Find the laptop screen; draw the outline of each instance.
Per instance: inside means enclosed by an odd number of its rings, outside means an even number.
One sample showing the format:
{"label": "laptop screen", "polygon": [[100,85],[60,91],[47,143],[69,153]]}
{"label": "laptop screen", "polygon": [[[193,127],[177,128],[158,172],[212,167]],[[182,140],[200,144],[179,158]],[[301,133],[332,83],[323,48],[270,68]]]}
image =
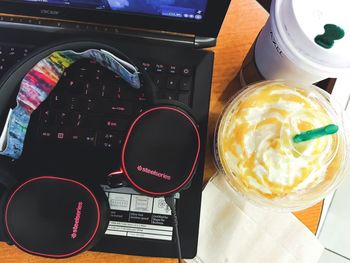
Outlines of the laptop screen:
{"label": "laptop screen", "polygon": [[34,2],[42,4],[81,8],[86,8],[95,10],[99,10],[119,12],[160,16],[164,16],[177,18],[191,20],[202,20],[204,16],[205,8],[206,10],[207,0],[16,0],[22,2]]}
{"label": "laptop screen", "polygon": [[22,21],[31,18],[29,23],[31,24],[39,22],[43,24],[55,25],[56,21],[64,23],[84,23],[94,25],[124,28],[131,28],[139,30],[152,30],[164,32],[172,32],[206,38],[216,38],[219,31],[229,5],[230,0],[0,0],[0,14],[9,15],[15,15],[22,17]]}

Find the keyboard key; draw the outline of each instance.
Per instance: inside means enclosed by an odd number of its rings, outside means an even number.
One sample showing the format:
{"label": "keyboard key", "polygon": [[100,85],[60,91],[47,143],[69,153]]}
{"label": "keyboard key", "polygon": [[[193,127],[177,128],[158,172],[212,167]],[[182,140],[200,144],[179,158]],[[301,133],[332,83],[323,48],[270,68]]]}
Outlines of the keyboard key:
{"label": "keyboard key", "polygon": [[96,142],[96,132],[92,130],[84,130],[82,133],[82,134],[81,138],[83,143],[87,145],[94,146]]}
{"label": "keyboard key", "polygon": [[0,74],[3,74],[10,68],[11,64],[4,58],[3,58],[1,59],[0,60]]}
{"label": "keyboard key", "polygon": [[100,128],[101,122],[101,118],[97,116],[93,115],[85,114],[83,114],[81,119],[81,123],[80,126],[84,128],[93,129],[95,129]]}
{"label": "keyboard key", "polygon": [[66,69],[63,73],[60,79],[59,83],[62,82],[66,82],[68,78],[67,79],[68,74],[68,70]]}
{"label": "keyboard key", "polygon": [[120,135],[117,133],[106,132],[102,132],[100,135],[101,141],[114,142],[118,142],[119,138],[120,140]]}
{"label": "keyboard key", "polygon": [[[111,77],[112,81],[123,81],[123,80],[119,75],[112,73],[112,79]],[[108,75],[109,72],[110,74],[110,71],[104,73]]]}
{"label": "keyboard key", "polygon": [[71,117],[69,112],[65,111],[59,111],[58,113],[57,111],[56,122],[57,124],[61,126],[67,126],[71,125]]}
{"label": "keyboard key", "polygon": [[135,113],[138,114],[142,113],[147,107],[145,102],[140,101],[135,107],[136,108]]}
{"label": "keyboard key", "polygon": [[175,65],[170,65],[168,69],[168,73],[173,74],[177,74],[178,72],[178,67]]}
{"label": "keyboard key", "polygon": [[93,112],[97,111],[97,103],[96,99],[92,98],[81,98],[80,103],[80,110],[84,112]]}
{"label": "keyboard key", "polygon": [[54,134],[53,129],[48,127],[40,127],[38,133],[39,139],[47,141],[52,141]]}
{"label": "keyboard key", "polygon": [[55,132],[53,134],[53,139],[57,142],[61,142],[68,141],[68,138],[65,130],[61,128],[62,129],[59,129]]}
{"label": "keyboard key", "polygon": [[64,103],[64,96],[60,94],[52,94],[51,101],[51,106],[56,109],[60,109],[64,108],[65,104]]}
{"label": "keyboard key", "polygon": [[102,148],[110,150],[110,149],[114,149],[121,146],[122,142],[120,134],[116,133],[108,132],[100,132],[98,136],[98,146]]}
{"label": "keyboard key", "polygon": [[101,69],[96,69],[96,70],[92,78],[92,81],[98,82],[98,83],[102,81],[103,80],[102,71]]}
{"label": "keyboard key", "polygon": [[192,76],[192,72],[193,73],[191,68],[189,67],[183,67],[182,70],[182,74],[185,76]]}
{"label": "keyboard key", "polygon": [[113,93],[113,88],[112,88],[108,85],[107,85],[104,83],[103,83],[100,88],[98,93],[100,97],[105,98],[112,98],[114,96]]}
{"label": "keyboard key", "polygon": [[60,140],[63,141],[84,145],[95,146],[96,142],[96,131],[88,129],[75,128],[73,129],[67,129],[66,132],[62,132],[61,135],[64,138]]}
{"label": "keyboard key", "polygon": [[122,81],[118,83],[116,89],[116,94],[115,98],[119,99],[120,100],[134,100],[137,98],[136,94],[135,89],[130,86],[129,84],[124,81]]}
{"label": "keyboard key", "polygon": [[147,100],[146,95],[144,92],[142,92],[138,94],[137,99],[139,102],[145,102]]}
{"label": "keyboard key", "polygon": [[52,110],[48,109],[43,109],[42,111],[41,109],[40,116],[40,122],[45,125],[49,125],[53,123],[55,119],[55,114]]}
{"label": "keyboard key", "polygon": [[83,87],[83,94],[90,97],[96,97],[100,91],[101,90],[101,86],[100,83],[97,83],[85,82]]}
{"label": "keyboard key", "polygon": [[28,48],[24,48],[22,52],[23,52],[22,55],[23,53],[23,57],[27,57],[30,52],[30,49]]}
{"label": "keyboard key", "polygon": [[72,114],[72,122],[71,122],[73,127],[82,127],[83,125],[83,117],[82,113],[81,113],[76,112]]}
{"label": "keyboard key", "polygon": [[128,127],[128,121],[124,119],[112,118],[105,118],[103,121],[103,123],[102,128],[113,131],[125,131]]}
{"label": "keyboard key", "polygon": [[65,139],[65,133],[63,132],[58,132],[57,135],[57,139],[56,137],[57,140],[61,140]]}
{"label": "keyboard key", "polygon": [[178,96],[178,101],[183,103],[189,106],[190,106],[190,93],[179,93]]}
{"label": "keyboard key", "polygon": [[160,75],[161,74],[157,74],[152,77],[152,78],[156,87],[159,89],[161,89],[165,87],[165,80],[164,76]]}
{"label": "keyboard key", "polygon": [[21,58],[21,56],[22,55],[18,54],[17,49],[16,47],[9,47],[7,51],[7,56],[8,60],[15,62],[16,62],[17,59]]}
{"label": "keyboard key", "polygon": [[99,94],[100,92],[101,97],[105,98],[118,99],[127,99],[132,98],[132,94],[129,94],[132,92],[130,92],[132,88],[128,86],[123,86],[122,80],[111,80],[113,81],[109,81],[105,84],[103,84],[101,88]]}
{"label": "keyboard key", "polygon": [[80,109],[80,102],[78,98],[76,97],[71,97],[67,102],[67,108],[71,111],[76,111]]}
{"label": "keyboard key", "polygon": [[85,66],[80,66],[77,70],[76,75],[77,73],[77,79],[82,80],[84,80],[89,76],[90,72],[89,72],[90,70],[88,66],[84,65]]}
{"label": "keyboard key", "polygon": [[192,83],[192,78],[183,78],[182,80],[181,78],[180,85],[180,90],[183,91],[190,91]]}
{"label": "keyboard key", "polygon": [[3,63],[2,65],[0,61],[0,73],[1,77],[7,70],[7,68]]}
{"label": "keyboard key", "polygon": [[131,115],[133,112],[133,104],[126,102],[114,102],[112,108],[111,108],[113,112],[117,112],[126,115]]}
{"label": "keyboard key", "polygon": [[129,102],[125,101],[113,100],[103,100],[99,103],[103,103],[103,108],[105,113],[117,113],[125,115],[131,115],[133,112],[133,104]]}
{"label": "keyboard key", "polygon": [[167,80],[167,86],[166,84],[167,89],[175,90],[178,89],[179,79],[175,77],[169,77]]}
{"label": "keyboard key", "polygon": [[110,150],[117,147],[115,146],[117,145],[112,144],[114,143],[105,142],[103,143],[102,143],[99,145],[97,145],[105,149]]}
{"label": "keyboard key", "polygon": [[165,91],[161,92],[161,95],[160,95],[162,99],[173,100],[177,100],[178,98],[178,94],[174,91]]}
{"label": "keyboard key", "polygon": [[81,129],[74,128],[76,129],[70,129],[67,135],[68,139],[68,141],[75,143],[78,143],[83,142],[83,138],[82,138],[84,134],[83,135],[83,130]]}
{"label": "keyboard key", "polygon": [[166,68],[164,64],[155,64],[155,72],[160,73],[164,73]]}
{"label": "keyboard key", "polygon": [[104,84],[102,84],[100,89],[98,91],[98,96],[101,97],[106,98],[108,97],[107,94],[108,96],[107,91],[107,86]]}
{"label": "keyboard key", "polygon": [[72,94],[77,95],[81,95],[83,91],[83,85],[82,81],[80,81],[73,79],[65,79],[63,85],[63,89],[67,91]]}
{"label": "keyboard key", "polygon": [[144,61],[144,62],[141,63],[141,64],[143,68],[146,72],[150,72],[152,68],[152,64],[149,62]]}

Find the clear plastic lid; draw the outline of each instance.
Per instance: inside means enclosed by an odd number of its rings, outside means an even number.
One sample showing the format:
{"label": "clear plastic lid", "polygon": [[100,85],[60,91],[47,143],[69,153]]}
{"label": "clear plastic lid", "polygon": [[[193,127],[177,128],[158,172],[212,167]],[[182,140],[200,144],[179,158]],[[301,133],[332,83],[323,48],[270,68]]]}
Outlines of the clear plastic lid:
{"label": "clear plastic lid", "polygon": [[[254,202],[265,206],[288,210],[298,210],[309,206],[320,200],[338,185],[341,180],[349,171],[350,160],[349,151],[349,125],[342,109],[327,93],[315,86],[307,87],[281,81],[265,81],[250,86],[242,91],[233,99],[229,102],[217,126],[215,145],[217,164],[235,190]],[[323,127],[330,124],[336,124],[339,129],[337,133],[298,143],[293,142],[293,137],[303,132]]]}

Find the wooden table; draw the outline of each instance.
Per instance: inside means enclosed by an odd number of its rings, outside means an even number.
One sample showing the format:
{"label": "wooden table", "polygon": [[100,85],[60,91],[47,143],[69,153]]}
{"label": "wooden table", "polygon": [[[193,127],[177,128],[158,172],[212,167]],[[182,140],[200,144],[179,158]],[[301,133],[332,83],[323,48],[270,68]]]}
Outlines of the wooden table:
{"label": "wooden table", "polygon": [[[209,143],[206,157],[205,182],[215,173],[215,169],[211,152],[212,137],[217,118],[222,110],[225,103],[228,99],[240,87],[237,75],[243,60],[254,40],[267,19],[268,15],[264,9],[254,0],[233,0],[229,9],[219,36],[217,47],[213,49],[216,54],[211,99],[209,125]],[[93,252],[87,252],[73,258],[69,259],[60,260],[60,262],[102,263],[103,262],[114,262],[123,263],[127,262],[134,263],[138,262],[147,263],[155,262],[164,263],[177,262],[173,259],[169,259],[149,258]],[[24,253],[13,246],[9,246],[0,242],[0,262],[8,263],[41,262],[53,262],[53,260],[32,256]],[[295,214],[312,232],[316,231],[319,220],[322,204],[319,204],[309,209]]]}

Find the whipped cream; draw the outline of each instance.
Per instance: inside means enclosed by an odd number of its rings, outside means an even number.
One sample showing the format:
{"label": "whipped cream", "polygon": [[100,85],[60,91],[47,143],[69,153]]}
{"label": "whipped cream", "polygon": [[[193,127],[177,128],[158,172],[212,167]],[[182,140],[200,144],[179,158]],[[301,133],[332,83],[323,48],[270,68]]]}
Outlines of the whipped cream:
{"label": "whipped cream", "polygon": [[303,89],[289,87],[284,84],[273,84],[249,90],[239,99],[229,105],[221,120],[218,132],[218,153],[225,172],[234,182],[236,187],[248,191],[252,191],[268,198],[283,197],[289,194],[304,190],[317,185],[325,180],[333,173],[329,167],[336,168],[335,162],[339,162],[338,149],[339,139],[337,134],[322,137],[302,143],[293,143],[293,137],[301,132],[322,127],[334,122],[324,106],[315,95]]}

